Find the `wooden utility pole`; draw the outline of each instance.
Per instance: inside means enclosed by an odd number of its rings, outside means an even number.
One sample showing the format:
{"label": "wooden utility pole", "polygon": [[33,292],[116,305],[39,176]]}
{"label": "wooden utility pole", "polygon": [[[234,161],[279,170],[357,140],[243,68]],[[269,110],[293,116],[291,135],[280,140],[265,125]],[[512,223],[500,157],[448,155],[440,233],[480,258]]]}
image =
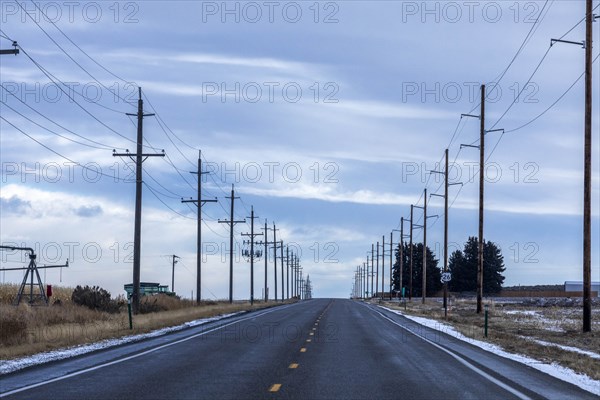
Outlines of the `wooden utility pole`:
{"label": "wooden utility pole", "polygon": [[143,153],[143,117],[152,116],[155,114],[144,114],[143,109],[142,90],[140,86],[138,90],[139,97],[138,102],[138,111],[136,114],[126,113],[130,116],[137,116],[137,142],[136,153],[132,154],[128,151],[125,153],[118,153],[113,149],[113,156],[119,157],[126,156],[136,163],[136,188],[135,211],[134,234],[133,271],[132,306],[133,311],[136,315],[139,311],[140,273],[141,245],[141,220],[142,206],[143,162],[149,157],[165,157],[164,149],[161,153]]}
{"label": "wooden utility pole", "polygon": [[371,298],[374,297],[374,285],[373,281],[374,275],[374,246],[372,243],[371,258]]}
{"label": "wooden utility pole", "polygon": [[230,255],[229,282],[229,303],[233,303],[233,251],[234,247],[233,243],[234,241],[233,237],[234,229],[234,225],[238,223],[245,223],[245,220],[234,220],[234,205],[235,199],[239,199],[239,197],[236,197],[234,193],[234,186],[232,183],[231,196],[225,196],[231,201],[230,208],[230,220],[218,220],[218,223],[225,223],[229,224],[230,232],[230,247],[229,251]]}
{"label": "wooden utility pole", "polygon": [[479,173],[480,177],[479,182],[479,218],[478,241],[478,257],[477,280],[477,313],[481,313],[483,309],[482,305],[483,291],[484,244],[484,235],[483,231],[484,223],[484,182],[485,144],[485,85],[481,85],[481,100],[480,123],[480,143],[479,147],[480,153],[480,158]]}
{"label": "wooden utility pole", "polygon": [[286,245],[286,289],[287,297],[285,298],[289,299],[290,297],[289,286],[289,282],[290,278],[289,275],[290,271],[289,258],[289,245]]}
{"label": "wooden utility pole", "polygon": [[382,235],[382,246],[381,244],[382,250],[381,258],[382,260],[382,267],[381,269],[382,273],[382,282],[381,299],[385,298],[384,293],[385,287],[384,283],[385,271],[385,235]]}
{"label": "wooden utility pole", "polygon": [[379,246],[379,241],[377,241],[376,248],[376,268],[375,291],[374,296],[377,297],[379,293],[378,281],[379,275],[379,250],[380,244]]}
{"label": "wooden utility pole", "polygon": [[275,223],[273,223],[273,247],[274,253],[273,251],[274,257],[274,299],[276,302],[278,297],[277,276],[277,246],[276,231],[277,231]]}
{"label": "wooden utility pole", "polygon": [[242,236],[249,236],[250,251],[248,255],[250,259],[250,302],[252,306],[254,302],[254,257],[260,257],[260,255],[254,251],[255,236],[262,236],[262,233],[254,233],[254,220],[257,218],[254,214],[253,206],[251,206],[251,214],[249,218],[251,219],[251,233],[242,233]]}
{"label": "wooden utility pole", "polygon": [[404,259],[403,250],[403,246],[404,232],[403,234],[404,219],[402,216],[401,218],[400,240],[399,247],[399,256],[400,260],[399,267],[399,284],[400,296],[402,296],[403,286],[403,257]]}
{"label": "wooden utility pole", "polygon": [[202,207],[206,203],[212,203],[217,202],[217,198],[208,200],[202,199],[201,186],[201,181],[202,175],[210,173],[208,171],[202,172],[201,156],[201,152],[199,150],[197,168],[197,172],[189,172],[198,175],[197,194],[197,199],[193,199],[181,200],[182,203],[194,203],[197,207],[197,259],[196,261],[197,265],[196,288],[196,303],[200,304],[202,298],[201,295],[201,267],[202,261],[201,250],[202,242],[201,237],[202,211]]}
{"label": "wooden utility pole", "polygon": [[389,299],[392,300],[392,296],[393,276],[393,259],[392,255],[393,251],[393,232],[390,232],[390,256],[389,260],[390,270],[390,274],[389,295]]}
{"label": "wooden utility pole", "polygon": [[267,302],[268,300],[268,278],[267,274],[268,268],[268,245],[267,234],[268,232],[267,219],[265,219],[265,224],[263,229],[264,231],[263,236],[265,240],[264,241],[264,296],[264,301]]}
{"label": "wooden utility pole", "polygon": [[424,204],[423,208],[424,212],[423,228],[423,252],[422,273],[422,303],[425,304],[426,294],[426,287],[427,265],[427,190],[425,187],[424,192]]}
{"label": "wooden utility pole", "polygon": [[280,240],[280,249],[281,269],[281,301],[283,302],[285,299],[285,295],[284,291],[285,287],[284,272],[284,267],[283,246],[283,240]]}
{"label": "wooden utility pole", "polygon": [[586,29],[585,52],[585,100],[584,145],[584,189],[583,244],[583,332],[590,332],[592,328],[591,318],[592,314],[591,291],[591,199],[592,193],[591,189],[592,175],[592,81],[593,74],[592,65],[593,36],[592,31],[592,23],[595,18],[592,12],[592,0],[586,0]]}
{"label": "wooden utility pole", "polygon": [[414,218],[413,217],[414,205],[411,204],[410,219],[410,228],[409,251],[409,301],[412,301],[413,287],[413,222]]}

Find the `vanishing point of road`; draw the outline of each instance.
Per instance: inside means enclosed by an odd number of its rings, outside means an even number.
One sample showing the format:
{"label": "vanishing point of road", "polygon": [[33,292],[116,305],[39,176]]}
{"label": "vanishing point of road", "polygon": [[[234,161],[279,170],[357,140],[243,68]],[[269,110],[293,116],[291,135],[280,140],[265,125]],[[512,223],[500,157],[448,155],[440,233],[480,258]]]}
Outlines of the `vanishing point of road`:
{"label": "vanishing point of road", "polygon": [[0,397],[10,399],[288,399],[539,399],[598,399],[593,394],[527,366],[485,351],[468,343],[417,324],[403,317],[378,307],[350,300],[314,299],[248,313],[154,338],[29,368],[0,377]]}

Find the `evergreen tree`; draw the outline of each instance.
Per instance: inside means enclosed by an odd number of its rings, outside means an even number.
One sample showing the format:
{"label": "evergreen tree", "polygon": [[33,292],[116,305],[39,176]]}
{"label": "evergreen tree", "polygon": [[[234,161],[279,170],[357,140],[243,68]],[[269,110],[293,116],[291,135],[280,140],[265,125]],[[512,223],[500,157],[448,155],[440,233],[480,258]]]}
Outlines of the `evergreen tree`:
{"label": "evergreen tree", "polygon": [[[449,260],[449,269],[452,274],[452,279],[449,284],[450,290],[460,292],[476,292],[477,286],[478,250],[478,239],[470,236],[462,252],[458,250],[453,253]],[[501,289],[505,278],[502,274],[506,269],[503,261],[503,257],[499,248],[495,243],[484,241],[484,259],[483,282],[483,293],[486,294],[498,293]]]}
{"label": "evergreen tree", "polygon": [[[427,263],[426,292],[427,296],[433,296],[442,288],[441,277],[441,271],[438,265],[438,261],[434,256],[428,246],[427,248]],[[422,276],[423,254],[423,244],[413,244],[413,290],[412,297],[418,297],[422,296]],[[407,298],[409,294],[410,270],[410,248],[409,244],[404,244],[403,257],[403,284]],[[399,246],[395,252],[395,262],[393,268],[394,285],[393,283],[394,290],[402,290],[399,287],[399,270],[400,266],[399,255]]]}

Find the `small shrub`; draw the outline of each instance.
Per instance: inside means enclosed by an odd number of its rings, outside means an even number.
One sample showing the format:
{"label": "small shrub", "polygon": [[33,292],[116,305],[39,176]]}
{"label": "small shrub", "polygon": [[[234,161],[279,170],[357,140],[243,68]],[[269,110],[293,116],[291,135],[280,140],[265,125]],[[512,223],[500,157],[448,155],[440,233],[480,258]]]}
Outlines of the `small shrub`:
{"label": "small shrub", "polygon": [[111,313],[119,312],[121,302],[113,301],[109,292],[97,286],[90,287],[88,286],[82,287],[78,285],[74,290],[70,299],[76,304],[85,306],[93,310],[103,311]]}
{"label": "small shrub", "polygon": [[10,306],[2,309],[0,313],[0,343],[7,345],[17,343],[20,338],[26,336],[27,326],[27,315],[16,308]]}

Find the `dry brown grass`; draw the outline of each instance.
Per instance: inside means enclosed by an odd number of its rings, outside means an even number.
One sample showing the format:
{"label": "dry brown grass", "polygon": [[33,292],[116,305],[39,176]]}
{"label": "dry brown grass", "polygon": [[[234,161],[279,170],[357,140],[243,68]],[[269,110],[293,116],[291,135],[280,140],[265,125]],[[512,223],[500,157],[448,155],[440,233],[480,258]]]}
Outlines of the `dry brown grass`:
{"label": "dry brown grass", "polygon": [[447,321],[444,317],[444,311],[440,302],[430,300],[423,305],[420,300],[407,303],[405,312],[404,305],[398,306],[398,303],[384,303],[388,307],[398,309],[408,314],[430,318],[447,323],[469,338],[485,341],[498,345],[508,352],[516,354],[522,354],[547,363],[553,362],[600,381],[600,362],[592,357],[557,347],[538,343],[536,341],[548,342],[553,344],[573,347],[599,354],[600,344],[600,328],[599,313],[595,313],[592,332],[584,334],[581,330],[581,308],[523,306],[512,303],[501,303],[491,300],[485,302],[488,306],[488,337],[484,338],[484,313],[477,314],[475,300],[451,299]]}
{"label": "dry brown grass", "polygon": [[18,285],[0,285],[0,359],[5,360],[56,349],[91,343],[101,340],[149,332],[153,330],[176,325],[202,318],[248,310],[253,310],[275,306],[274,302],[264,303],[256,303],[252,306],[248,303],[203,302],[200,306],[189,300],[183,300],[163,295],[145,297],[141,303],[149,304],[161,311],[133,316],[134,330],[129,330],[128,315],[126,309],[118,313],[111,314],[86,308],[72,303],[70,298],[73,288],[58,288],[54,291],[61,300],[61,305],[45,306],[30,306],[24,303],[16,307],[11,305],[17,290]]}

